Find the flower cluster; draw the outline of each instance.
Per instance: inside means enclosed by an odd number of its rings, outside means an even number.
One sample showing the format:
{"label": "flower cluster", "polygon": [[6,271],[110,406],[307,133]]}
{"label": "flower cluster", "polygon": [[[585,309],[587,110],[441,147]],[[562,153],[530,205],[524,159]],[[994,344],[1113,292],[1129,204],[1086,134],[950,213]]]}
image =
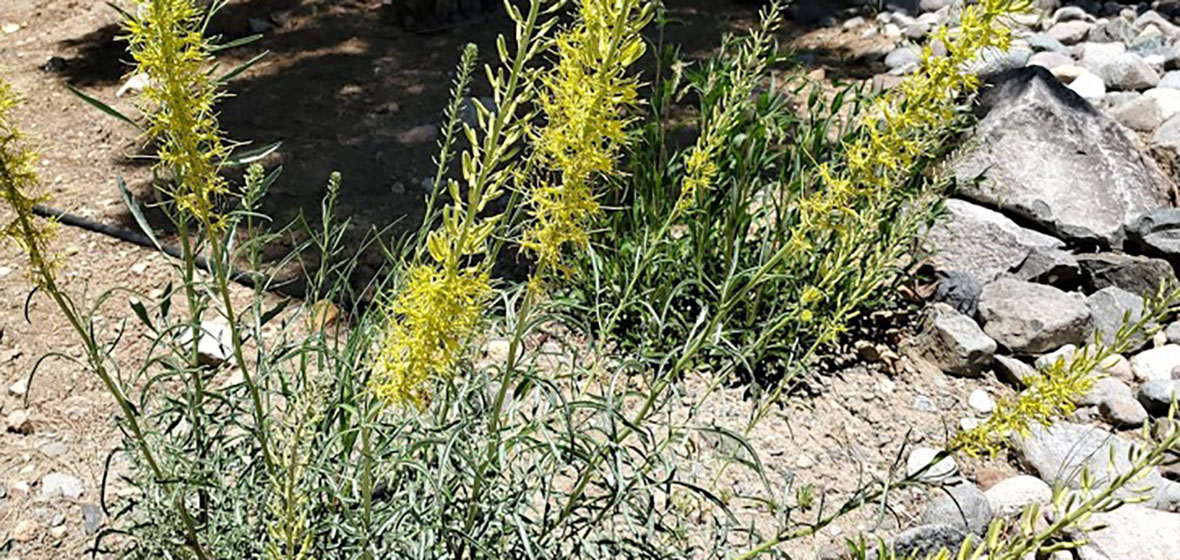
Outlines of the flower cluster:
{"label": "flower cluster", "polygon": [[170,175],[174,183],[170,194],[181,211],[207,226],[217,225],[216,199],[227,192],[226,182],[219,174],[219,161],[228,155],[229,148],[225,144],[215,113],[215,106],[220,96],[217,84],[205,67],[210,57],[210,47],[202,32],[202,12],[195,0],[136,0],[132,16],[125,24],[128,34],[129,50],[140,72],[149,78],[143,92],[148,118],[147,135],[157,141],[158,168]]}
{"label": "flower cluster", "polygon": [[1084,352],[1067,360],[1061,358],[1041,372],[1025,380],[1028,385],[1026,389],[1015,395],[1001,400],[986,421],[971,430],[959,432],[952,443],[952,447],[961,449],[969,455],[994,454],[1003,449],[1009,437],[1014,434],[1027,435],[1033,426],[1047,425],[1054,419],[1071,413],[1076,407],[1077,400],[1091,390],[1098,379],[1093,373],[1098,364],[1111,354],[1105,351],[1094,353]]}
{"label": "flower cluster", "polygon": [[39,180],[34,165],[36,154],[24,145],[23,136],[15,124],[12,114],[13,110],[20,104],[20,100],[9,84],[0,78],[0,197],[14,213],[13,219],[0,230],[0,236],[18,245],[30,259],[29,279],[41,287],[52,280],[52,275],[58,263],[48,252],[48,244],[55,232],[56,225],[53,221],[38,220],[33,213],[34,205],[45,201],[46,195],[34,193]]}
{"label": "flower cluster", "polygon": [[[1031,9],[1031,0],[985,0],[962,7],[959,33],[951,38],[945,26],[938,30],[921,55],[921,71],[912,75],[877,100],[862,127],[863,133],[858,139],[845,145],[845,163],[838,171],[827,165],[821,166],[820,174],[827,188],[805,202],[807,218],[830,224],[834,229],[843,226],[857,200],[891,196],[900,189],[917,161],[926,156],[957,113],[955,104],[958,96],[975,90],[980,82],[970,69],[979,56],[990,48],[1007,49],[1012,35],[1005,18]],[[945,46],[946,54],[936,54],[931,45],[936,42]]]}
{"label": "flower cluster", "polygon": [[686,210],[697,201],[698,197],[712,188],[719,172],[716,160],[722,150],[729,131],[741,120],[756,89],[760,86],[775,44],[774,35],[781,23],[781,4],[774,2],[760,15],[761,26],[751,31],[746,40],[724,47],[738,49],[734,64],[730,87],[725,89],[725,93],[703,118],[700,135],[685,160],[685,171],[677,206],[680,211]]}
{"label": "flower cluster", "polygon": [[393,402],[411,402],[422,408],[429,400],[424,384],[432,376],[446,376],[453,370],[466,342],[474,333],[480,322],[484,305],[491,292],[488,275],[483,266],[452,269],[430,265],[419,265],[410,271],[410,279],[392,306],[392,314],[378,362],[381,381],[375,387],[377,396]]}
{"label": "flower cluster", "polygon": [[[815,317],[820,323],[820,343],[830,343],[844,331],[847,320],[862,302],[871,298],[892,275],[887,272],[896,266],[898,244],[881,239],[900,236],[911,226],[902,207],[929,191],[915,192],[912,180],[923,159],[932,155],[958,113],[957,100],[978,88],[978,79],[970,70],[987,49],[1007,49],[1012,34],[1006,19],[1031,8],[1031,0],[985,0],[962,7],[960,29],[953,38],[943,26],[933,39],[945,45],[946,54],[936,54],[929,45],[923,50],[921,70],[875,100],[856,137],[845,144],[842,162],[821,162],[816,167],[818,188],[795,201],[795,226],[785,244],[798,254],[811,255],[817,247],[828,247],[818,258],[802,261],[803,270],[792,272],[812,278],[805,288],[819,290],[826,297],[815,305],[832,305],[833,311]],[[857,286],[854,292],[844,287]],[[840,298],[826,296],[839,293]]]}
{"label": "flower cluster", "polygon": [[509,182],[519,182],[526,173],[521,168],[518,143],[525,135],[531,114],[522,117],[517,113],[529,99],[527,62],[541,50],[548,23],[537,23],[546,0],[530,0],[527,14],[509,3],[505,8],[516,24],[517,50],[510,56],[505,41],[500,42],[501,69],[486,68],[499,109],[494,113],[476,101],[479,132],[466,123],[463,130],[470,143],[460,162],[465,185],[450,179],[445,186],[451,199],[441,212],[441,225],[426,236],[425,245],[429,261],[411,266],[407,280],[389,306],[383,339],[378,347],[372,390],[387,403],[426,406],[430,394],[424,382],[433,377],[445,378],[452,375],[466,344],[475,334],[491,291],[487,245],[502,215],[481,216],[490,204],[502,195]]}
{"label": "flower cluster", "polygon": [[587,228],[601,212],[592,187],[594,178],[613,175],[620,150],[625,144],[626,127],[633,120],[626,111],[637,102],[637,80],[626,72],[643,55],[645,48],[640,31],[651,21],[654,5],[636,0],[578,0],[574,23],[555,37],[557,60],[553,69],[540,78],[543,91],[538,102],[547,122],[536,138],[535,147],[542,161],[555,177],[531,189],[529,202],[534,222],[523,238],[523,246],[535,254],[541,271],[561,267],[562,251],[567,245],[584,246],[588,241]]}

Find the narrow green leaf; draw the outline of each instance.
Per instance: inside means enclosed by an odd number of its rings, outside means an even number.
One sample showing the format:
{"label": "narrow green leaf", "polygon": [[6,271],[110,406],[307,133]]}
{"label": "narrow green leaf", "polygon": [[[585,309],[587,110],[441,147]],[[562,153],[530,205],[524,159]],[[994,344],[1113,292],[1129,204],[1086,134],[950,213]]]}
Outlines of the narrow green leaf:
{"label": "narrow green leaf", "polygon": [[107,114],[135,127],[140,130],[142,130],[141,126],[133,120],[112,107],[103,102],[80,91],[72,86],[65,86],[76,96]]}
{"label": "narrow green leaf", "polygon": [[278,150],[281,146],[281,142],[276,142],[257,148],[231,154],[230,157],[222,161],[222,165],[236,167],[253,163],[262,159]]}
{"label": "narrow green leaf", "polygon": [[124,203],[140,228],[158,250],[163,250],[161,244],[157,238],[154,231],[144,215],[138,202],[128,189],[124,180],[121,176],[117,178],[117,184]]}

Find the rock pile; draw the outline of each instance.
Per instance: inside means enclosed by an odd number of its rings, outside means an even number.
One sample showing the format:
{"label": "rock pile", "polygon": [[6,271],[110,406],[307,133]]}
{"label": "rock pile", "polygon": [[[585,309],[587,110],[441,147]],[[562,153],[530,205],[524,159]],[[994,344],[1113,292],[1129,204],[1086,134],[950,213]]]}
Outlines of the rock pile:
{"label": "rock pile", "polygon": [[[1073,357],[1096,339],[1112,340],[1126,320],[1138,321],[1146,298],[1155,295],[1162,283],[1176,282],[1176,267],[1180,265],[1180,209],[1173,207],[1176,185],[1164,169],[1174,163],[1180,150],[1180,44],[1180,3],[1162,0],[1149,4],[1040,1],[1038,13],[1017,18],[1018,27],[1011,51],[987,53],[974,65],[987,84],[976,102],[979,122],[945,169],[962,185],[946,206],[946,214],[925,236],[924,254],[935,267],[939,281],[933,303],[908,349],[911,360],[957,377],[991,376],[1018,389],[1038,370]],[[1098,485],[1130,467],[1128,453],[1139,445],[1134,432],[1152,417],[1163,417],[1180,393],[1180,325],[1177,321],[1154,338],[1136,338],[1127,356],[1114,356],[1099,366],[1104,374],[1071,417],[1012,440],[1017,466],[1027,472],[981,490],[948,465],[928,468],[942,486],[920,518],[920,524],[896,536],[891,544],[899,553],[924,552],[981,533],[994,516],[1013,516],[1029,503],[1049,504],[1053,484],[1079,488],[1084,467]],[[1153,469],[1139,486],[1150,486],[1145,501],[1098,517],[1111,527],[1082,536],[1091,544],[1063,557],[1087,560],[1164,560],[1180,558],[1180,539],[1158,539],[1154,535],[1180,535],[1180,487],[1173,470]],[[940,24],[956,25],[956,2],[917,0],[888,2],[892,9],[871,20],[856,18],[834,23],[849,33],[881,34],[894,40],[895,48],[883,57],[887,73],[876,82],[915,71],[921,47],[942,48],[930,32]],[[969,396],[971,409],[986,416],[995,403],[980,389]],[[908,466],[928,464],[938,452],[927,448],[915,450]]]}

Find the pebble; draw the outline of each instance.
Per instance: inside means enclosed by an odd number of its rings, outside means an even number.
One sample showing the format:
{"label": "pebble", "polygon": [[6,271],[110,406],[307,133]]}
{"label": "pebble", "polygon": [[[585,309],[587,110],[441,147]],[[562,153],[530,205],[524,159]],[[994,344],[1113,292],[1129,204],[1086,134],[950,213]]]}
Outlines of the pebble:
{"label": "pebble", "polygon": [[1037,375],[1037,369],[1015,358],[1007,356],[997,355],[994,362],[994,368],[997,375],[1004,382],[1017,387],[1022,388],[1027,385],[1029,379]]}
{"label": "pebble", "polygon": [[56,458],[65,454],[70,450],[67,445],[59,441],[52,441],[40,446],[39,450],[48,458]]}
{"label": "pebble", "polygon": [[95,534],[101,527],[105,517],[104,513],[98,505],[87,503],[81,506],[84,532],[89,535]]}
{"label": "pebble", "polygon": [[1068,88],[1084,98],[1090,100],[1097,100],[1102,98],[1106,93],[1106,87],[1102,78],[1088,71],[1082,70],[1075,79],[1068,83]]}
{"label": "pebble", "polygon": [[75,500],[81,497],[85,491],[83,483],[80,479],[72,475],[61,473],[51,473],[44,476],[41,481],[41,487],[40,494],[42,498],[50,498],[63,497],[69,499]]}
{"label": "pebble", "polygon": [[1161,79],[1158,85],[1159,88],[1180,89],[1180,71],[1168,71]]}
{"label": "pebble", "polygon": [[917,50],[913,47],[908,46],[904,46],[891,51],[885,58],[884,62],[886,66],[892,70],[900,72],[908,72],[916,69],[920,63],[920,57]]}
{"label": "pebble", "polygon": [[34,429],[26,410],[15,410],[8,415],[6,419],[7,430],[14,433],[28,435],[33,433]]}
{"label": "pebble", "polygon": [[1173,378],[1172,371],[1180,365],[1180,345],[1168,344],[1163,346],[1144,351],[1132,357],[1130,361],[1132,370],[1137,381],[1169,380]]}
{"label": "pebble", "polygon": [[1076,21],[1067,21],[1056,24],[1047,30],[1048,35],[1065,45],[1071,45],[1079,43],[1085,40],[1093,26],[1088,22],[1074,20]]}
{"label": "pebble", "polygon": [[961,530],[980,536],[985,534],[992,519],[993,511],[986,495],[972,483],[962,483],[954,486],[937,489],[937,497],[926,507],[921,516],[921,523],[926,524],[946,523],[956,527]]}
{"label": "pebble", "polygon": [[984,493],[995,516],[1008,517],[1017,515],[1030,505],[1034,504],[1047,505],[1052,501],[1053,493],[1051,488],[1048,484],[1036,477],[1027,475],[1020,475],[1004,480],[987,489]]}
{"label": "pebble", "polygon": [[927,482],[935,482],[944,481],[955,475],[959,471],[953,456],[947,455],[936,463],[934,461],[941,451],[933,448],[925,447],[918,447],[912,451],[907,461],[907,475],[913,477],[929,465],[932,465],[921,474],[917,479]]}
{"label": "pebble", "polygon": [[1115,60],[1103,66],[1099,72],[1106,86],[1113,89],[1129,91],[1131,90],[1140,91],[1155,87],[1161,79],[1157,72],[1141,57],[1132,53],[1126,53]]}
{"label": "pebble", "polygon": [[920,395],[914,398],[914,408],[919,411],[928,412],[935,410],[935,406],[932,400],[925,396]]}
{"label": "pebble", "polygon": [[[218,367],[231,359],[233,350],[232,332],[228,324],[221,321],[202,321],[200,336],[197,346],[198,357],[202,365],[209,367]],[[191,329],[186,329],[181,336],[181,344],[185,346],[191,346],[192,334]]]}
{"label": "pebble", "polygon": [[36,520],[26,519],[18,522],[14,527],[12,531],[11,538],[18,542],[28,542],[36,538],[40,530],[40,525]]}
{"label": "pebble", "polygon": [[15,397],[23,397],[27,394],[28,388],[28,377],[22,376],[19,380],[10,385],[9,390],[9,394]]}
{"label": "pebble", "polygon": [[1057,65],[1050,69],[1051,73],[1060,81],[1064,84],[1071,84],[1088,72],[1085,68],[1072,64]]}
{"label": "pebble", "polygon": [[1144,406],[1136,400],[1130,399],[1117,399],[1102,402],[1099,406],[1099,412],[1108,423],[1117,428],[1124,429],[1137,428],[1143,425],[1148,419],[1148,414]]}
{"label": "pebble", "polygon": [[397,135],[398,142],[405,144],[420,144],[433,142],[437,137],[439,133],[439,127],[432,124],[424,124],[409,129],[402,132]]}
{"label": "pebble", "polygon": [[1180,379],[1158,380],[1146,382],[1139,387],[1138,400],[1151,414],[1158,416],[1166,416],[1174,400],[1180,399]]}
{"label": "pebble", "polygon": [[989,414],[993,412],[995,408],[995,402],[989,394],[984,389],[976,389],[968,396],[968,406],[983,414]]}
{"label": "pebble", "polygon": [[1038,65],[1051,70],[1062,66],[1073,65],[1073,59],[1067,55],[1058,52],[1048,51],[1036,53],[1028,59],[1028,65]]}

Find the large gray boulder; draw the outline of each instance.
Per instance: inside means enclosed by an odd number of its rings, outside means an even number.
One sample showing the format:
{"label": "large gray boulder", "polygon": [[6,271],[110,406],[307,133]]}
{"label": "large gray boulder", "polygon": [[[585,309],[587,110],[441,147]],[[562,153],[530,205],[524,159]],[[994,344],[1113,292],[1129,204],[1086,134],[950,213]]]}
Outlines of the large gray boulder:
{"label": "large gray boulder", "polygon": [[1010,278],[1002,278],[984,287],[979,302],[979,312],[984,324],[983,330],[1001,345],[1015,353],[1027,355],[1049,352],[1068,344],[1083,344],[1091,328],[1091,315],[1083,295],[1076,293],[1066,293],[1054,287],[1026,282]]}
{"label": "large gray boulder", "polygon": [[952,164],[953,172],[964,186],[960,195],[1030,221],[1063,239],[1117,246],[1122,242],[1122,224],[1148,211],[1166,205],[1170,182],[1150,157],[1142,153],[1123,128],[1064,86],[1043,67],[1034,66],[1002,73],[980,97],[979,109],[984,116],[976,128],[976,134]]}
{"label": "large gray boulder", "polygon": [[[1132,465],[1128,454],[1138,445],[1114,434],[1089,426],[1058,421],[1048,428],[1035,424],[1026,436],[1014,435],[1013,449],[1018,460],[1043,480],[1051,485],[1060,482],[1071,488],[1080,488],[1083,468],[1087,469],[1096,486],[1106,484],[1115,476],[1129,471]],[[1157,469],[1152,468],[1137,483],[1119,491],[1116,495],[1124,498],[1136,495],[1133,489],[1150,486],[1145,505],[1159,509],[1170,509],[1180,506],[1180,484],[1166,480]]]}
{"label": "large gray boulder", "polygon": [[1033,251],[1039,249],[1058,249],[1065,246],[1059,239],[1021,227],[999,212],[960,199],[948,199],[945,204],[947,214],[930,229],[925,237],[924,248],[937,268],[947,270],[957,270],[969,273],[982,283],[989,282],[1001,274],[1015,269],[1020,266]]}

